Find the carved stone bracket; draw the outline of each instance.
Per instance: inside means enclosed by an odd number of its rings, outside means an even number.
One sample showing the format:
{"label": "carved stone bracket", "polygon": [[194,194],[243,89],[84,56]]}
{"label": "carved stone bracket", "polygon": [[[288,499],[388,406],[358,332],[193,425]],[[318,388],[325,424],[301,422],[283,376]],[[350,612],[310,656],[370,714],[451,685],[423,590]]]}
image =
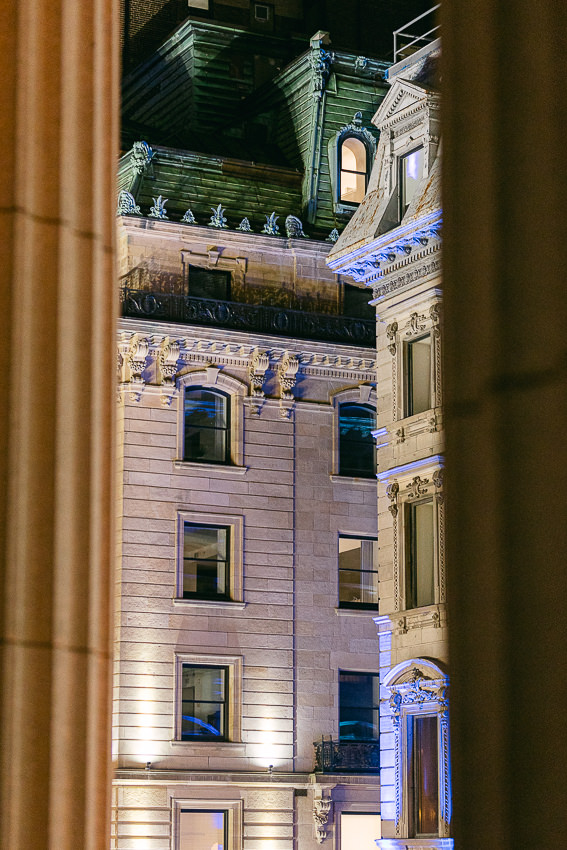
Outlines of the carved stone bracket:
{"label": "carved stone bracket", "polygon": [[440,328],[442,317],[442,306],[441,302],[437,302],[431,306],[429,313],[432,321],[433,329],[433,336],[438,339],[441,335],[441,326]]}
{"label": "carved stone bracket", "polygon": [[397,482],[393,482],[389,484],[386,490],[386,494],[390,502],[388,509],[394,518],[396,518],[398,511],[398,505],[399,485]]}
{"label": "carved stone bracket", "polygon": [[331,812],[332,806],[332,801],[330,797],[322,797],[314,799],[313,815],[315,826],[316,840],[320,845],[327,837],[327,831],[325,827],[327,826]]}
{"label": "carved stone bracket", "polygon": [[269,367],[269,357],[267,353],[256,347],[251,354],[248,370],[250,381],[250,410],[252,414],[258,414],[260,413],[265,395],[263,388],[266,373]]}
{"label": "carved stone bracket", "polygon": [[179,341],[169,339],[169,337],[165,337],[160,348],[158,356],[158,364],[161,375],[162,391],[161,400],[163,405],[170,405],[175,395],[176,390],[175,383],[175,376],[178,370],[178,363],[180,355],[180,345]]}
{"label": "carved stone bracket", "polygon": [[444,469],[438,469],[433,476],[433,481],[435,488],[435,495],[436,499],[439,504],[443,504],[444,500],[444,492],[443,488],[444,478]]}
{"label": "carved stone bracket", "polygon": [[291,355],[286,351],[278,367],[278,375],[280,386],[280,413],[283,418],[290,418],[294,406],[295,398],[293,392],[296,382],[296,378],[299,365],[299,360],[295,355]]}
{"label": "carved stone bracket", "polygon": [[387,326],[386,331],[386,335],[389,341],[388,348],[389,353],[393,356],[396,354],[397,347],[396,344],[396,336],[398,329],[398,323],[395,321]]}
{"label": "carved stone bracket", "polygon": [[140,401],[145,384],[142,375],[146,367],[146,363],[150,347],[150,341],[146,338],[135,335],[132,340],[129,349],[127,358],[129,370],[129,380],[131,387],[130,396],[133,401]]}

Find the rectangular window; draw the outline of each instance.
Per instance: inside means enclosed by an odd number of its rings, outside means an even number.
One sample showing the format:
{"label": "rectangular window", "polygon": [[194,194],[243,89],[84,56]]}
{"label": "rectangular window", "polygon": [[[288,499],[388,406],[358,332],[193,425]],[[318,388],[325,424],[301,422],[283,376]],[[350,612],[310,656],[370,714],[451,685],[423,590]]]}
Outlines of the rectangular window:
{"label": "rectangular window", "polygon": [[407,504],[406,509],[406,605],[408,609],[434,604],[435,600],[434,561],[434,513],[433,500],[429,499],[425,501]]}
{"label": "rectangular window", "polygon": [[184,396],[184,460],[195,462],[224,463],[229,463],[230,441],[230,402],[228,397],[223,393],[199,387],[187,387]]}
{"label": "rectangular window", "polygon": [[377,609],[378,603],[377,541],[369,538],[357,538],[339,535],[339,608]]}
{"label": "rectangular window", "polygon": [[404,216],[413,199],[420,181],[423,175],[424,155],[424,147],[420,147],[400,158],[400,220]]}
{"label": "rectangular window", "polygon": [[191,810],[181,809],[179,824],[179,850],[225,850],[227,843],[228,821],[228,810]]}
{"label": "rectangular window", "polygon": [[339,671],[339,740],[344,741],[354,741],[377,740],[379,736],[379,674]]}
{"label": "rectangular window", "polygon": [[365,477],[374,477],[376,473],[376,451],[374,438],[372,432],[376,425],[376,414],[374,409],[360,404],[352,403],[344,403],[339,405],[339,472],[340,476]]}
{"label": "rectangular window", "polygon": [[408,718],[408,808],[410,832],[410,837],[438,836],[439,803],[438,780],[438,733],[436,716],[410,716]]}
{"label": "rectangular window", "polygon": [[230,571],[230,527],[205,526],[185,521],[184,525],[183,556],[183,598],[196,599],[228,599],[230,595],[229,581]]}
{"label": "rectangular window", "polygon": [[200,267],[189,265],[188,293],[190,297],[205,298],[219,300],[230,300],[230,291],[231,275],[229,271],[215,270],[211,270]]}
{"label": "rectangular window", "polygon": [[181,725],[181,741],[227,741],[228,729],[228,666],[197,665],[182,663]]}
{"label": "rectangular window", "polygon": [[431,335],[429,334],[406,344],[406,374],[407,378],[406,391],[406,415],[411,416],[430,409],[432,405],[431,392]]}
{"label": "rectangular window", "polygon": [[375,813],[352,813],[342,812],[340,816],[340,850],[376,850],[376,840],[381,838],[381,819],[379,814]]}

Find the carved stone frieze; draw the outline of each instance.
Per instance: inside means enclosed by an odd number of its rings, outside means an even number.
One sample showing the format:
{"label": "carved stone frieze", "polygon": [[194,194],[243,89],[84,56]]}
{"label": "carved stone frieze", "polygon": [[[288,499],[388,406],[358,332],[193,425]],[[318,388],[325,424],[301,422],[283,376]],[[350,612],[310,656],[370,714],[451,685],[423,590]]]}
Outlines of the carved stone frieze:
{"label": "carved stone frieze", "polygon": [[396,277],[381,285],[375,285],[373,292],[374,299],[380,299],[393,292],[404,288],[414,283],[420,279],[441,271],[441,260],[435,259],[430,262],[414,268],[407,272]]}

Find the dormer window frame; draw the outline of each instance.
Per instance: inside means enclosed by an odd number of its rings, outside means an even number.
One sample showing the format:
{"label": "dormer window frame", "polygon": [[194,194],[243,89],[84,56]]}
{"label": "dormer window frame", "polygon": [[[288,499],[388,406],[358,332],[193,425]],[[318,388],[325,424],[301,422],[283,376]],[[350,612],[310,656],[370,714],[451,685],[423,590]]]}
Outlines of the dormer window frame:
{"label": "dormer window frame", "polygon": [[351,123],[343,127],[329,140],[328,149],[329,170],[331,183],[333,208],[335,215],[351,216],[360,205],[360,202],[348,202],[341,199],[342,146],[348,138],[356,138],[364,145],[366,153],[365,192],[367,191],[372,167],[376,153],[377,142],[373,134],[362,123],[361,113],[356,113]]}
{"label": "dormer window frame", "polygon": [[[358,134],[351,131],[343,135],[340,139],[337,154],[338,178],[338,200],[340,204],[348,205],[356,208],[360,205],[361,201],[347,201],[342,198],[342,193],[343,173],[358,175],[364,175],[364,195],[368,187],[369,173],[369,154],[368,147],[363,138]],[[345,144],[350,138],[358,140],[363,146],[365,153],[365,163],[366,167],[363,171],[347,169],[343,167],[343,149]]]}

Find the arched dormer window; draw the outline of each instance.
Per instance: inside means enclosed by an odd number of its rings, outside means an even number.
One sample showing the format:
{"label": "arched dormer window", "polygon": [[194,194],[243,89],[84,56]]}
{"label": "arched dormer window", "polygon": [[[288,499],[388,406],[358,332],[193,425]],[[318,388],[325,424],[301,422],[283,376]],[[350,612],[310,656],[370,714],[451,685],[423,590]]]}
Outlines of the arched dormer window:
{"label": "arched dormer window", "polygon": [[376,471],[376,459],[374,438],[372,434],[375,427],[375,409],[361,404],[347,402],[339,405],[339,474],[345,476],[374,478]]}
{"label": "arched dormer window", "polygon": [[339,158],[339,200],[344,203],[355,204],[361,203],[366,191],[368,175],[368,154],[367,147],[361,139],[355,136],[350,135],[343,139],[340,145]]}
{"label": "arched dormer window", "polygon": [[184,460],[195,462],[220,463],[230,463],[230,401],[228,395],[218,390],[192,386],[185,388],[184,399]]}

